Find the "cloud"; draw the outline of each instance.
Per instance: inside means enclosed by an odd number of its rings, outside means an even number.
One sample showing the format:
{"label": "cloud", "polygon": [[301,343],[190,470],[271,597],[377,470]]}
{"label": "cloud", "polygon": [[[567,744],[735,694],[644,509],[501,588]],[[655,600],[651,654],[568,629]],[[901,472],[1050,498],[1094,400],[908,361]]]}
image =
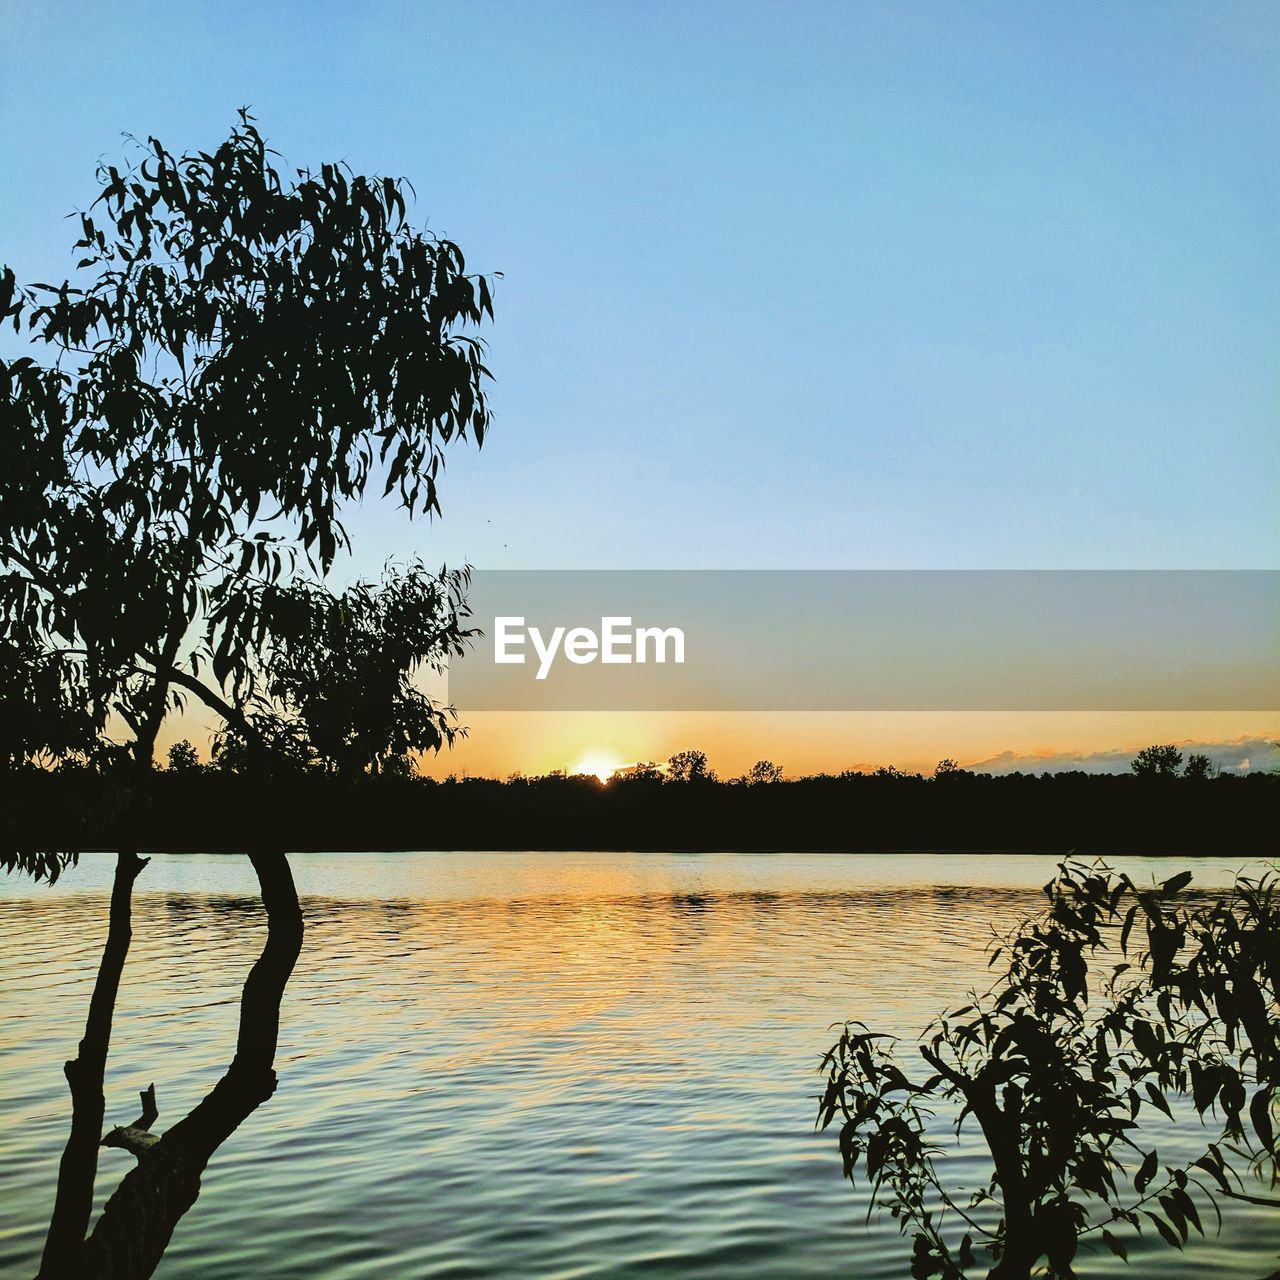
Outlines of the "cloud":
{"label": "cloud", "polygon": [[[967,769],[999,775],[1016,772],[1033,773],[1076,771],[1091,773],[1128,773],[1131,760],[1144,743],[1085,753],[1054,751],[1023,753],[1005,751],[987,759],[965,764]],[[1280,769],[1280,730],[1272,737],[1243,736],[1237,739],[1211,742],[1185,739],[1175,743],[1185,756],[1195,753],[1206,755],[1223,772],[1265,772]]]}

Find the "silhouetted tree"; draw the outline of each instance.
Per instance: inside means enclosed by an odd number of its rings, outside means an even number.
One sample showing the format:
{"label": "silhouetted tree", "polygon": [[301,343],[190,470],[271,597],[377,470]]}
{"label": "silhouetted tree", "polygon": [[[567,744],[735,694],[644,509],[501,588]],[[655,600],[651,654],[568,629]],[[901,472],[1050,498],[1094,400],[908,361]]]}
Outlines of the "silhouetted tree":
{"label": "silhouetted tree", "polygon": [[668,780],[675,783],[690,783],[714,781],[716,776],[710,767],[705,753],[699,750],[685,750],[675,754],[668,761]]}
{"label": "silhouetted tree", "polygon": [[[120,797],[119,851],[107,942],[80,1051],[66,1067],[74,1108],[42,1270],[48,1276],[73,1274],[88,1227],[103,1112],[102,1084],[115,995],[129,943],[131,887],[146,862],[136,854],[136,832],[151,791],[156,735],[167,712],[186,696],[215,712],[242,747],[266,763],[291,729],[308,734],[307,750],[333,759],[339,745],[325,694],[308,699],[299,645],[343,608],[319,581],[347,543],[341,511],[374,481],[412,515],[439,511],[436,482],[444,446],[471,435],[479,443],[489,422],[481,342],[462,330],[492,316],[490,285],[468,274],[458,246],[411,228],[400,181],[359,175],[338,164],[283,177],[247,113],[239,125],[216,152],[175,155],[151,138],[127,169],[102,166],[98,198],[81,218],[77,280],[19,288],[12,270],[0,270],[0,316],[53,356],[0,363],[0,694],[5,700],[35,695],[34,711],[8,739],[11,760],[80,759],[109,776]],[[367,738],[427,743],[432,715],[423,701],[400,696],[393,727],[383,720]],[[405,591],[403,579],[358,599],[362,643],[370,644]],[[51,855],[39,849],[13,848],[5,863],[39,871]],[[123,750],[105,734],[109,718],[128,730]],[[414,653],[395,651],[401,666],[424,658],[425,643]]]}
{"label": "silhouetted tree", "polygon": [[1172,744],[1154,745],[1143,748],[1131,762],[1131,771],[1137,776],[1147,778],[1176,776],[1182,762],[1182,753]]}
{"label": "silhouetted tree", "polygon": [[[1280,1158],[1272,1117],[1280,1094],[1280,894],[1274,872],[1238,879],[1231,895],[1203,906],[1182,902],[1191,872],[1144,890],[1105,867],[1065,864],[1046,890],[1050,906],[1002,941],[990,958],[1007,966],[991,991],[942,1016],[918,1051],[931,1074],[913,1078],[887,1038],[850,1023],[823,1063],[829,1080],[818,1114],[823,1128],[838,1120],[845,1176],[867,1178],[874,1198],[913,1239],[912,1277],[986,1275],[993,1280],[1027,1280],[1042,1262],[1049,1277],[1071,1278],[1079,1238],[1095,1232],[1119,1257],[1128,1254],[1121,1229],[1153,1226],[1163,1240],[1180,1248],[1203,1224],[1195,1202],[1221,1196],[1280,1207],[1280,1201],[1247,1193],[1235,1175],[1250,1168],[1275,1185]],[[938,1099],[960,1108],[957,1124],[975,1123],[991,1158],[991,1179],[967,1189],[946,1185],[927,1117]],[[1221,1116],[1220,1136],[1192,1161],[1170,1165],[1140,1142],[1141,1119],[1153,1108],[1168,1117],[1179,1101],[1204,1119]]]}
{"label": "silhouetted tree", "polygon": [[776,783],[782,780],[783,774],[783,767],[766,759],[758,761],[750,768],[745,779],[748,785],[760,785]]}
{"label": "silhouetted tree", "polygon": [[198,755],[194,746],[188,739],[182,739],[171,744],[167,754],[167,768],[176,773],[192,773],[200,767]]}
{"label": "silhouetted tree", "polygon": [[1203,754],[1193,753],[1188,756],[1183,776],[1190,779],[1204,780],[1214,776],[1215,768],[1210,757]]}

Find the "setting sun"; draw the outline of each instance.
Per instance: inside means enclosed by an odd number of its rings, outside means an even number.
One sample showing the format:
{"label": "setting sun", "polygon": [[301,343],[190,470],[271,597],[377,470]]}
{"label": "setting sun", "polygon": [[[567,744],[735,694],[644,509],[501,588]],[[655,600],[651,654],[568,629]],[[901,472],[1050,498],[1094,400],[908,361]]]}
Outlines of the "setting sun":
{"label": "setting sun", "polygon": [[603,782],[607,782],[618,769],[622,767],[622,763],[607,754],[598,752],[592,752],[582,758],[574,767],[571,772],[576,775],[593,775]]}

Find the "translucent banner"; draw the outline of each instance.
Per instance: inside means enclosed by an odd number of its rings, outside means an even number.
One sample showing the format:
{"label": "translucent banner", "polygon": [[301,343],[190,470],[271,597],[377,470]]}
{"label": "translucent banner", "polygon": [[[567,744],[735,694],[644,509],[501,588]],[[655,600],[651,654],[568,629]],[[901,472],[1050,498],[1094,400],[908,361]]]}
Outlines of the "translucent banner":
{"label": "translucent banner", "polygon": [[484,571],[475,573],[470,607],[483,636],[449,671],[449,696],[462,712],[483,710],[1267,710],[1280,708],[1280,571]]}

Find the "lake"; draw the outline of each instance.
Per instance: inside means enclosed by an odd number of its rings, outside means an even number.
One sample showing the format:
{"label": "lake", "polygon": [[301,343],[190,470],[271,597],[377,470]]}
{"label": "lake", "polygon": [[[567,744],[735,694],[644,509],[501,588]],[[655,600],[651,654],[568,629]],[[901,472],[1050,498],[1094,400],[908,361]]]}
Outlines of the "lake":
{"label": "lake", "polygon": [[[842,1180],[834,1134],[814,1133],[819,1059],[845,1017],[909,1037],[987,978],[984,953],[991,932],[1033,908],[1055,861],[1044,856],[568,853],[295,854],[292,860],[307,922],[306,942],[283,1006],[276,1092],[212,1158],[199,1200],[179,1225],[158,1276],[207,1280],[517,1277],[527,1280],[739,1280],[905,1280],[910,1250],[889,1219],[866,1221],[866,1199]],[[107,1083],[108,1125],[134,1119],[139,1089],[156,1082],[161,1131],[198,1101],[226,1067],[234,1041],[240,987],[265,933],[252,872],[240,857],[156,856],[136,884],[134,943],[119,1000]],[[102,938],[113,858],[89,854],[54,887],[0,877],[3,1040],[0,1047],[0,1272],[18,1277],[35,1273],[69,1112],[61,1066],[79,1037]],[[1132,1245],[1130,1266],[1087,1252],[1081,1275],[1144,1277],[1216,1277],[1255,1280],[1277,1268],[1275,1211],[1231,1207],[1223,1234],[1178,1253],[1148,1241]],[[1239,862],[1181,858],[1117,861],[1141,880],[1193,868],[1196,886],[1226,885]],[[103,1150],[100,1200],[133,1162],[124,1151]],[[976,1149],[968,1142],[947,1168],[973,1181]]]}

